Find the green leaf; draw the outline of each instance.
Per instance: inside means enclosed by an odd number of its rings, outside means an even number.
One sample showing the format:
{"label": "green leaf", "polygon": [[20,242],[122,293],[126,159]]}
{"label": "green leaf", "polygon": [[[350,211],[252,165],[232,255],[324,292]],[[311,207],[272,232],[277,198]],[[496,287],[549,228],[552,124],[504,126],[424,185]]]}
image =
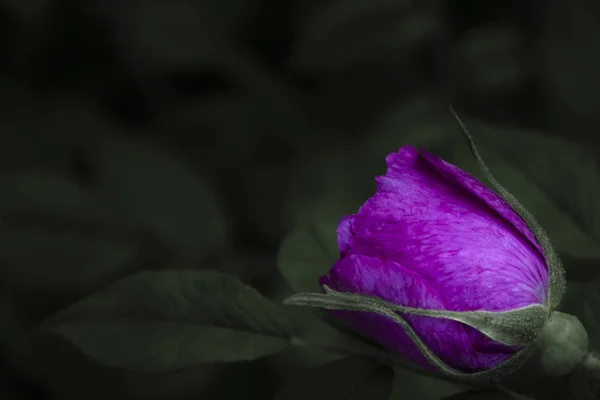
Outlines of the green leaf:
{"label": "green leaf", "polygon": [[146,371],[159,371],[179,369],[214,362],[231,362],[252,360],[272,354],[285,348],[290,340],[290,326],[284,310],[232,276],[212,271],[199,271],[179,270],[175,271],[147,271],[124,279],[68,308],[49,319],[42,326],[42,332],[58,334],[71,342],[84,353],[109,366]]}
{"label": "green leaf", "polygon": [[352,293],[338,292],[324,285],[325,294],[317,293],[298,293],[291,296],[283,302],[287,305],[307,306],[333,310],[341,310],[371,312],[385,315],[389,313],[400,312],[404,314],[421,315],[436,318],[443,318],[461,322],[476,329],[500,343],[524,346],[533,341],[546,324],[549,312],[546,306],[534,304],[520,308],[501,312],[473,311],[460,312],[441,310],[432,310],[406,307],[387,302],[375,297]]}
{"label": "green leaf", "polygon": [[[402,326],[403,330],[426,358],[429,363],[446,375],[458,379],[469,381],[479,380],[483,382],[488,381],[490,377],[510,374],[532,350],[527,347],[508,360],[491,369],[475,373],[465,373],[457,370],[448,365],[429,349],[404,318],[399,315],[396,310],[403,312],[407,312],[423,315],[435,315],[437,311],[409,309],[389,303],[373,297],[347,293],[335,292],[325,285],[323,287],[328,294],[310,293],[298,293],[285,300],[285,304],[291,305],[310,306],[336,310],[344,310],[375,313],[383,316]],[[482,325],[499,325],[486,318],[476,317]],[[416,370],[414,365],[407,365],[404,360],[398,358],[398,365],[411,370]],[[542,320],[547,315],[547,311],[543,307]],[[517,322],[516,326],[524,326]],[[509,333],[506,337],[513,335]],[[538,326],[540,321],[536,321]]]}
{"label": "green leaf", "polygon": [[[300,362],[304,359],[310,359],[314,361],[329,361],[336,357],[352,355],[380,359],[387,359],[387,351],[383,349],[377,344],[366,338],[324,312],[318,312],[314,309],[298,307],[285,307],[286,312],[293,322],[294,342],[295,348],[290,348],[289,352],[302,353],[301,357],[296,357],[296,361]],[[294,292],[285,285],[281,285],[271,296],[276,303],[280,304]],[[310,352],[320,354],[306,354]]]}
{"label": "green leaf", "polygon": [[[482,156],[494,176],[503,185],[532,213],[548,234],[559,255],[564,255],[569,264],[565,263],[567,279],[577,277],[588,279],[598,275],[600,270],[593,267],[593,260],[598,260],[596,264],[600,266],[600,208],[597,203],[600,193],[600,174],[597,162],[593,156],[583,148],[563,138],[530,131],[485,125],[471,120],[466,124],[478,146]],[[454,146],[455,152],[446,160],[466,170],[486,182],[469,150],[462,140],[457,140]],[[579,270],[571,275],[570,270]]]}
{"label": "green leaf", "polygon": [[292,62],[295,67],[301,69],[322,69],[337,68],[363,60],[376,59],[397,59],[400,54],[433,40],[441,26],[439,2],[433,1],[423,1],[419,2],[384,0],[338,0],[323,3],[308,20],[298,34],[300,38],[293,51]]}
{"label": "green leaf", "polygon": [[437,379],[419,374],[412,373],[402,369],[394,368],[394,377],[392,390],[388,400],[418,399],[421,400],[437,400],[454,394],[461,393],[469,388],[468,385],[447,380]]}
{"label": "green leaf", "polygon": [[317,292],[321,291],[318,281],[319,277],[326,274],[338,258],[339,252],[337,245],[337,224],[324,222],[299,228],[285,238],[279,250],[277,264],[287,284],[296,292]]}
{"label": "green leaf", "polygon": [[474,390],[472,391],[468,391],[456,394],[441,398],[440,400],[520,400],[508,394],[506,394],[491,390]]}
{"label": "green leaf", "polygon": [[393,377],[391,369],[362,358],[354,357],[349,357],[327,363],[311,369],[296,377],[281,387],[274,399],[279,400],[302,400],[306,399],[317,400],[387,400],[391,390]]}
{"label": "green leaf", "polygon": [[324,350],[336,356],[343,355],[361,356],[380,360],[389,358],[387,350],[383,349],[377,344],[363,337],[345,325],[337,324],[335,319],[319,318],[318,314],[312,312],[312,310],[297,308],[296,309],[288,308],[294,319],[294,333],[297,338],[293,343],[297,346],[304,349],[316,349],[320,351]]}
{"label": "green leaf", "polygon": [[2,202],[6,205],[11,205],[18,202],[24,203],[27,206],[46,211],[70,213],[83,212],[94,212],[97,205],[92,195],[65,177],[57,174],[43,171],[29,171],[15,174],[5,177],[2,182],[4,189],[2,195]]}
{"label": "green leaf", "polygon": [[98,143],[99,185],[105,198],[110,201],[114,209],[129,219],[151,229],[181,257],[187,260],[193,260],[224,244],[226,237],[226,226],[224,214],[216,195],[206,178],[192,168],[189,161],[176,154],[172,154],[157,144],[143,141],[127,140],[117,137],[107,137]]}
{"label": "green leaf", "polygon": [[492,187],[512,208],[525,222],[533,234],[545,256],[548,266],[548,301],[549,309],[553,310],[558,307],[566,289],[566,282],[564,274],[564,269],[553,245],[544,229],[527,208],[522,205],[517,198],[500,183],[496,179],[481,156],[468,130],[451,106],[450,111],[458,125],[463,137],[467,143],[470,150],[486,180]]}
{"label": "green leaf", "polygon": [[4,266],[9,279],[15,279],[28,285],[62,288],[67,287],[81,289],[93,286],[104,279],[136,265],[142,240],[138,230],[117,219],[105,205],[90,193],[66,178],[57,174],[35,171],[7,176],[1,183],[3,190],[0,196],[0,213],[3,219],[3,239],[0,243],[0,255],[5,262]]}
{"label": "green leaf", "polygon": [[190,393],[194,393],[199,390],[203,390],[227,364],[207,364],[196,367],[164,372],[153,372],[127,371],[125,375],[129,386],[134,393],[144,398],[172,398]]}

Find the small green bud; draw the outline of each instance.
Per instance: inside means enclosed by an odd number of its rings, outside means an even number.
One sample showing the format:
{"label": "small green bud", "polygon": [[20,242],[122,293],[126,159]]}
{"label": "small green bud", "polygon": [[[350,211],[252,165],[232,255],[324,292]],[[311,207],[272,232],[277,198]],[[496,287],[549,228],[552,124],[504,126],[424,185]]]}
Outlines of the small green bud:
{"label": "small green bud", "polygon": [[536,343],[540,352],[539,363],[544,372],[554,376],[562,376],[569,373],[581,365],[588,350],[588,336],[584,327],[578,319],[571,315],[555,311],[550,316],[550,318],[540,335]]}

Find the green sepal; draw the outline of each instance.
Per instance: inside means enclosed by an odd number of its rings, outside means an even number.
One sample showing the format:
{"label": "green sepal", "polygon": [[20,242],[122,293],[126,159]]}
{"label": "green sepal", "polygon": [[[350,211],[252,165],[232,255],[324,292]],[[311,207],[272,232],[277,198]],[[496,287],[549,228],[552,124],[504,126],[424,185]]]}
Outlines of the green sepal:
{"label": "green sepal", "polygon": [[[431,365],[444,374],[465,381],[476,381],[493,382],[513,371],[530,355],[532,350],[531,341],[524,343],[525,337],[536,337],[547,321],[548,311],[544,306],[519,309],[500,313],[480,312],[455,312],[440,310],[424,310],[399,306],[374,297],[351,293],[338,292],[324,286],[327,293],[300,293],[291,296],[284,301],[285,305],[307,306],[325,309],[365,312],[371,312],[387,317],[401,326],[409,337]],[[464,373],[455,369],[448,365],[432,352],[402,316],[398,312],[411,314],[450,319],[458,321],[469,320],[470,324],[495,340],[489,333],[502,338],[513,344],[518,343],[524,347],[512,357],[495,367],[485,371],[474,373]],[[511,328],[507,329],[501,327],[508,321]],[[494,315],[502,314],[499,320]],[[465,318],[466,314],[471,317]]]}
{"label": "green sepal", "polygon": [[542,249],[548,264],[548,304],[551,311],[556,310],[560,304],[566,290],[566,285],[565,272],[560,259],[557,253],[552,245],[549,237],[546,232],[536,219],[516,198],[516,197],[505,188],[497,181],[481,157],[472,137],[465,125],[451,106],[449,110],[459,126],[462,134],[478,164],[481,170],[493,187],[498,193],[526,223],[531,230]]}
{"label": "green sepal", "polygon": [[327,309],[340,310],[366,311],[383,310],[408,314],[453,320],[470,326],[478,330],[495,341],[510,346],[526,346],[537,338],[549,319],[549,311],[544,305],[534,304],[524,307],[507,311],[498,312],[480,311],[470,311],[460,312],[444,310],[434,310],[406,307],[391,303],[375,297],[352,293],[338,292],[324,285],[325,294],[313,293],[303,293],[292,295],[283,302],[289,305],[309,306]]}

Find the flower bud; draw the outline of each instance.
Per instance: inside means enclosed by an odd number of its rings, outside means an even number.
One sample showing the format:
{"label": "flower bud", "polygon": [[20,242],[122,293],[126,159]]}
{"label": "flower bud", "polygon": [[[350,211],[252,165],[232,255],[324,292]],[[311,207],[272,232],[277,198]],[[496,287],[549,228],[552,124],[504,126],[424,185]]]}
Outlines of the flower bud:
{"label": "flower bud", "polygon": [[540,363],[547,372],[557,376],[567,373],[581,363],[587,349],[587,333],[576,318],[556,311],[565,290],[564,271],[545,231],[515,197],[497,182],[481,158],[469,134],[455,114],[470,148],[495,192],[471,175],[425,151],[407,145],[386,158],[388,169],[385,175],[377,178],[377,191],[355,214],[344,217],[337,228],[340,258],[319,282],[328,294],[302,294],[294,296],[287,304],[309,305],[333,310],[333,314],[391,351],[427,368],[468,380],[497,380],[516,369],[536,349],[541,351]]}
{"label": "flower bud", "polygon": [[[355,214],[345,217],[338,226],[339,259],[319,283],[336,291],[370,296],[411,310],[400,314],[426,347],[447,366],[460,373],[475,373],[492,369],[512,357],[534,341],[548,319],[549,278],[547,261],[542,248],[530,229],[506,201],[469,174],[427,152],[407,146],[387,157],[388,170],[385,176],[377,178],[378,190]],[[383,316],[360,312],[341,310],[332,313],[393,352],[410,359],[426,368],[432,368],[432,361],[405,328]],[[495,320],[495,315],[514,310],[536,310],[537,331],[518,339],[485,332],[467,321],[454,318],[433,318],[415,310],[459,313],[485,313],[490,321]],[[525,331],[527,320],[507,317],[502,322],[508,330]]]}

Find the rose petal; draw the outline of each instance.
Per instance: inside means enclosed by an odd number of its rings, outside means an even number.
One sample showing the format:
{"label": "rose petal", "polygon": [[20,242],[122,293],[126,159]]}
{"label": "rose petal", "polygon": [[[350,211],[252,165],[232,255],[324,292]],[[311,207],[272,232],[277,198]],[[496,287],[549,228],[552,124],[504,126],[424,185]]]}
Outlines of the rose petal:
{"label": "rose petal", "polygon": [[[351,255],[339,260],[328,274],[320,279],[320,284],[325,284],[336,290],[375,296],[395,304],[430,309],[446,309],[443,298],[433,286],[416,273],[395,262],[362,255]],[[454,321],[411,315],[403,315],[407,321],[429,348],[448,365],[465,372],[470,372],[488,369],[507,359],[517,349],[498,348],[493,352],[487,351],[493,349],[483,344],[479,350],[472,345],[472,338],[482,338],[482,334],[469,327]],[[400,325],[385,317],[373,313],[338,311],[333,314],[343,319],[367,336],[375,340],[388,349],[402,355],[427,368],[432,368]]]}
{"label": "rose petal", "polygon": [[472,175],[426,151],[422,150],[421,152],[424,158],[449,182],[461,186],[472,194],[487,204],[492,210],[496,212],[503,218],[514,226],[516,230],[526,238],[532,246],[534,250],[539,252],[540,256],[545,259],[543,251],[533,233],[524,221],[503,198],[493,191]]}
{"label": "rose petal", "polygon": [[414,147],[405,147],[387,157],[388,171],[385,176],[377,178],[379,191],[364,204],[351,221],[352,240],[347,254],[359,254],[395,261],[421,276],[437,289],[447,307],[456,311],[479,310],[498,311],[511,309],[535,303],[544,303],[547,290],[547,273],[545,262],[524,236],[517,232],[512,224],[463,187],[447,180]]}

